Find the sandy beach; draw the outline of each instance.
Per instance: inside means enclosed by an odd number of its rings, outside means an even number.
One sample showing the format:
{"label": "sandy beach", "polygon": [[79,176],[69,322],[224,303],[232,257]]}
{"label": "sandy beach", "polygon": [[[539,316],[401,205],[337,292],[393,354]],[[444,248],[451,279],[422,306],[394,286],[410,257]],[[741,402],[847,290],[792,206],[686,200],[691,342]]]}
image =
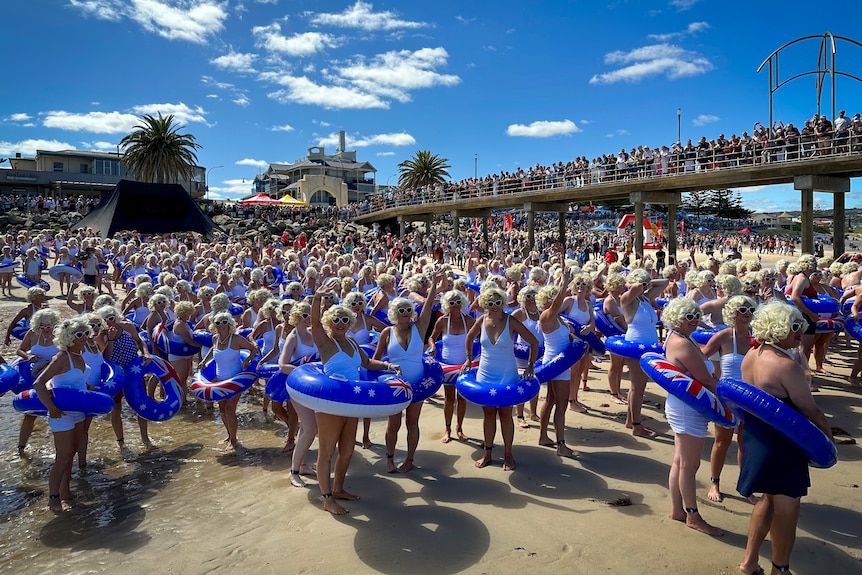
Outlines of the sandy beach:
{"label": "sandy beach", "polygon": [[[74,476],[75,511],[57,517],[46,510],[47,471],[54,457],[51,436],[44,421],[38,423],[24,459],[15,453],[20,416],[13,411],[9,393],[0,400],[0,568],[1,573],[296,573],[473,573],[477,574],[574,573],[733,573],[742,557],[751,505],[736,493],[736,448],[732,446],[722,478],[724,502],[707,502],[709,438],[698,475],[700,511],[707,521],[725,530],[724,538],[710,538],[668,518],[670,503],[666,481],[673,452],[673,435],[663,418],[664,393],[655,383],[649,383],[643,412],[660,435],[656,440],[635,439],[624,427],[625,407],[609,402],[606,359],[590,376],[590,390],[579,397],[591,409],[585,414],[567,412],[568,443],[583,454],[579,461],[558,458],[551,448],[537,446],[538,424],[515,432],[516,471],[501,470],[502,447],[497,449],[494,465],[477,470],[472,463],[481,453],[481,409],[470,405],[464,427],[471,440],[442,444],[442,400],[423,407],[417,469],[407,474],[385,474],[384,419],[372,423],[372,449],[356,449],[346,487],[362,499],[344,503],[351,513],[338,519],[323,511],[314,479],[306,490],[292,487],[288,480],[290,457],[282,453],[284,427],[261,417],[261,391],[249,392],[240,405],[240,439],[245,449],[237,456],[222,455],[223,429],[215,413],[198,404],[166,423],[149,425],[156,449],[144,451],[131,410],[125,410],[126,452],[121,453],[106,418],[95,419],[91,432],[88,473]],[[794,574],[862,572],[862,449],[853,444],[838,446],[839,464],[828,470],[812,469],[810,495],[804,499],[792,564]],[[816,399],[832,426],[862,438],[862,389],[846,382],[857,344],[846,347],[842,335],[830,349],[828,374],[815,375]],[[24,300],[4,300],[0,305],[0,323],[5,326]],[[406,438],[402,427],[395,463],[403,461]],[[69,314],[62,298],[53,297],[50,304]],[[769,542],[762,549],[761,566],[768,566]],[[770,266],[778,256],[764,256],[763,265]],[[2,348],[8,361],[15,348]],[[314,443],[308,462],[317,457]]]}

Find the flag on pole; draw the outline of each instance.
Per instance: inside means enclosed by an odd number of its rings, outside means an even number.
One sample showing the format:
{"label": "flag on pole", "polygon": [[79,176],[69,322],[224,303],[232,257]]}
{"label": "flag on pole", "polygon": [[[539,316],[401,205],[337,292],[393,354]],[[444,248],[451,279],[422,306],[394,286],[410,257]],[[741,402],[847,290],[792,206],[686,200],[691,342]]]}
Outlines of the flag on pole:
{"label": "flag on pole", "polygon": [[507,213],[504,215],[503,232],[508,232],[512,230],[513,226],[513,219],[511,214]]}
{"label": "flag on pole", "polygon": [[473,231],[474,233],[478,233],[479,232],[478,219],[479,218],[473,218]]}

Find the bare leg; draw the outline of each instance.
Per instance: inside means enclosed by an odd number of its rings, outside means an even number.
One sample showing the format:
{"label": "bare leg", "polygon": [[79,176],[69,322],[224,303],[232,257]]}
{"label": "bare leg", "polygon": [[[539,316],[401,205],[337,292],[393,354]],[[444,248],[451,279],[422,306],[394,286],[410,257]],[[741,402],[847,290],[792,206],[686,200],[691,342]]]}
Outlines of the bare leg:
{"label": "bare leg", "polygon": [[608,372],[608,383],[612,398],[612,401],[619,404],[625,404],[626,398],[621,393],[621,382],[624,363],[624,358],[615,354],[611,354],[610,365]]}
{"label": "bare leg", "polygon": [[770,532],[770,527],[773,521],[773,495],[764,494],[762,498],[755,504],[750,518],[747,542],[743,560],[739,568],[746,573],[750,574],[757,570],[759,557],[760,548],[766,536]]}
{"label": "bare leg", "polygon": [[548,384],[549,394],[553,396],[554,404],[554,424],[556,440],[556,452],[558,456],[576,458],[580,457],[580,453],[566,446],[565,433],[566,405],[566,393],[569,383],[564,380],[553,380]]}
{"label": "bare leg", "polygon": [[456,432],[457,438],[461,441],[465,441],[469,438],[467,436],[463,431],[463,424],[466,414],[467,404],[467,400],[456,393]]}
{"label": "bare leg", "polygon": [[403,473],[411,471],[414,467],[413,461],[420,437],[419,420],[423,403],[423,401],[409,405],[406,410],[407,442],[407,457],[398,470]]}
{"label": "bare leg", "polygon": [[642,416],[641,414],[642,406],[647,379],[637,360],[628,359],[626,362],[629,367],[631,386],[628,399],[628,409],[627,414],[626,427],[632,429],[633,435],[643,437],[655,437],[655,431],[643,425],[641,421]]}
{"label": "bare leg", "polygon": [[301,425],[297,441],[292,456],[292,462],[290,474],[290,480],[292,485],[296,487],[306,487],[305,482],[300,478],[300,474],[305,463],[305,457],[317,434],[318,430],[317,422],[314,412],[310,409],[301,405],[294,405]]}
{"label": "bare leg", "polygon": [[359,500],[358,496],[348,492],[344,488],[345,478],[353,455],[358,424],[358,418],[345,418],[344,425],[338,443],[338,453],[335,464],[332,494],[334,499]]}
{"label": "bare leg", "polygon": [[514,438],[514,423],[512,419],[512,406],[500,408],[498,410],[500,421],[500,427],[504,445],[504,458],[503,471],[510,471],[515,469],[515,461],[512,453],[512,449]]}
{"label": "bare leg", "polygon": [[371,418],[363,418],[363,434],[362,445],[363,449],[369,449],[373,445],[370,439],[370,432],[371,422],[372,422]]}
{"label": "bare leg", "polygon": [[24,451],[35,426],[36,417],[31,415],[24,415],[20,426],[18,442],[18,449],[19,455],[23,455]]}
{"label": "bare leg", "polygon": [[714,425],[714,430],[715,438],[711,452],[710,463],[710,488],[707,497],[710,501],[719,502],[723,501],[723,496],[720,491],[720,476],[725,463],[728,450],[733,439],[734,430],[725,428],[718,425]]}
{"label": "bare leg", "polygon": [[456,396],[455,385],[445,385],[444,388],[444,409],[443,407],[445,430],[444,435],[440,442],[445,443],[449,443],[451,440],[451,428],[452,418],[455,410]]}
{"label": "bare leg", "polygon": [[394,463],[394,458],[395,446],[397,442],[397,438],[401,425],[402,411],[389,417],[385,436],[386,458],[386,469],[387,473],[396,473],[398,470]]}
{"label": "bare leg", "polygon": [[538,413],[538,395],[530,399],[530,421],[539,422],[540,420]]}
{"label": "bare leg", "polygon": [[348,511],[332,498],[331,473],[331,460],[348,418],[322,413],[315,413],[318,427],[318,452],[317,469],[319,488],[322,494],[324,509],[332,514],[339,515],[344,514]]}
{"label": "bare leg", "polygon": [[482,468],[488,465],[492,459],[491,449],[493,448],[493,443],[496,433],[496,422],[497,412],[496,408],[483,406],[483,430],[484,446],[485,452],[482,458],[475,462],[476,467]]}
{"label": "bare leg", "polygon": [[[540,417],[540,424],[538,444],[542,446],[549,446],[553,444],[548,434],[551,412],[558,401],[558,390],[562,390],[562,398],[567,401],[569,390],[569,379],[555,380],[548,383],[546,389],[546,396],[539,413]],[[565,410],[565,401],[563,404]]]}
{"label": "bare leg", "polygon": [[722,531],[708,524],[700,515],[697,508],[696,493],[696,473],[700,464],[700,458],[705,440],[700,438],[685,434],[675,434],[675,450],[673,462],[669,475],[669,488],[671,493],[672,503],[671,517],[677,519],[681,515],[685,515],[685,522],[688,527],[712,536],[719,536],[724,535]]}
{"label": "bare leg", "polygon": [[73,429],[68,431],[54,433],[55,455],[55,460],[49,473],[49,508],[56,512],[69,510],[70,506],[67,501],[71,494],[69,486],[71,471],[76,449],[75,447],[77,430]]}

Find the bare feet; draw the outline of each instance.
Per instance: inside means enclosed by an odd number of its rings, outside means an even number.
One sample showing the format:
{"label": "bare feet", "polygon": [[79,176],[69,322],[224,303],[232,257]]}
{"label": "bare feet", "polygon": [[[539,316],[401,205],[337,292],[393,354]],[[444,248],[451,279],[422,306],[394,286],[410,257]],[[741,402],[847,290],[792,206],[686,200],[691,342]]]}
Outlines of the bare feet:
{"label": "bare feet", "polygon": [[462,427],[461,429],[459,426],[456,430],[457,437],[459,441],[466,441],[469,439],[467,435],[463,433]]}
{"label": "bare feet", "polygon": [[513,456],[511,455],[504,456],[503,471],[513,471],[516,467],[516,463]]}
{"label": "bare feet", "polygon": [[550,439],[546,434],[545,436],[541,436],[538,441],[538,445],[540,446],[547,447],[552,447],[556,445],[556,443]]}
{"label": "bare feet", "polygon": [[632,431],[633,435],[639,437],[651,438],[655,438],[657,434],[654,430],[648,427],[641,424],[633,424]]}
{"label": "bare feet", "polygon": [[316,477],[316,470],[306,464],[301,464],[299,471],[299,475],[311,477]]}
{"label": "bare feet", "polygon": [[611,399],[612,402],[619,405],[627,405],[627,401],[625,397],[618,393],[619,394],[612,394]]}
{"label": "bare feet", "polygon": [[332,496],[328,497],[323,496],[325,497],[321,497],[323,504],[324,509],[334,515],[344,515],[350,512],[334,500]]}
{"label": "bare feet", "polygon": [[386,454],[386,469],[387,473],[397,473],[398,470],[394,463],[394,454]]}
{"label": "bare feet", "polygon": [[475,461],[475,467],[479,468],[483,468],[490,464],[492,460],[492,448],[485,447],[485,451],[483,457]]}
{"label": "bare feet", "polygon": [[414,469],[413,458],[406,458],[404,462],[399,466],[398,471],[401,473],[407,473]]}
{"label": "bare feet", "polygon": [[563,441],[558,441],[556,449],[556,454],[561,457],[571,458],[572,459],[579,459],[580,453],[568,447]]}
{"label": "bare feet", "polygon": [[530,421],[536,422],[540,422],[540,418],[537,414],[533,413],[532,413],[530,417]]}
{"label": "bare feet", "polygon": [[688,513],[685,522],[688,527],[695,530],[706,534],[713,537],[720,537],[724,535],[723,531],[707,523],[697,512],[693,513]]}
{"label": "bare feet", "polygon": [[363,449],[370,449],[373,445],[369,437],[363,437],[362,443],[361,445]]}
{"label": "bare feet", "polygon": [[747,499],[750,504],[755,505],[758,503],[760,498],[752,494]]}
{"label": "bare feet", "polygon": [[335,499],[355,501],[361,499],[358,495],[350,493],[345,490],[337,490],[339,491],[334,490],[332,493],[332,498]]}
{"label": "bare feet", "polygon": [[686,521],[686,513],[682,512],[678,514],[670,513],[669,518],[675,521],[684,522]]}
{"label": "bare feet", "polygon": [[519,427],[522,428],[526,429],[530,428],[530,426],[523,415],[517,416],[517,422]]}
{"label": "bare feet", "polygon": [[295,448],[295,440],[291,438],[289,438],[285,440],[284,448],[283,446],[282,453],[283,453],[287,454],[292,452]]}
{"label": "bare feet", "polygon": [[306,483],[302,479],[298,473],[294,473],[292,470],[289,475],[290,482],[294,487],[299,488],[303,488],[307,487]]}
{"label": "bare feet", "polygon": [[742,564],[738,567],[735,573],[738,575],[764,575],[764,570],[758,565],[750,566]]}
{"label": "bare feet", "polygon": [[447,427],[442,438],[441,437],[441,442],[445,444],[449,443],[451,440],[451,433],[450,428]]}
{"label": "bare feet", "polygon": [[719,502],[719,503],[723,501],[723,496],[720,492],[718,483],[711,483],[707,496],[707,499],[714,502]]}
{"label": "bare feet", "polygon": [[848,378],[848,380],[851,385],[858,386],[862,385],[862,378],[856,376],[852,376]]}
{"label": "bare feet", "polygon": [[580,413],[585,413],[587,410],[587,406],[577,401],[573,400],[569,400],[569,404],[568,409],[575,412]]}

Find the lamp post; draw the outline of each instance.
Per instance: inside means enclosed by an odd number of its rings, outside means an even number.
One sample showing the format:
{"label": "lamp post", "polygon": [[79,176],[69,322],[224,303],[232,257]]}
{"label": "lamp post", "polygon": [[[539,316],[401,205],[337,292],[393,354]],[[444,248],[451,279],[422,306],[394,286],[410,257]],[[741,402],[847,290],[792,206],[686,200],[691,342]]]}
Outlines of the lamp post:
{"label": "lamp post", "polygon": [[225,167],[222,165],[218,165],[220,166],[215,166],[208,169],[207,170],[205,176],[205,198],[208,202],[208,190],[209,192],[208,183],[208,178],[209,172],[215,169],[221,168]]}
{"label": "lamp post", "polygon": [[389,190],[389,183],[392,177],[394,177],[398,175],[398,173],[394,173],[387,178],[386,183],[386,187],[388,193]]}
{"label": "lamp post", "polygon": [[478,179],[478,153],[474,154],[474,180]]}
{"label": "lamp post", "polygon": [[681,108],[678,107],[677,111],[678,123],[678,137],[677,142],[680,146],[681,144]]}

